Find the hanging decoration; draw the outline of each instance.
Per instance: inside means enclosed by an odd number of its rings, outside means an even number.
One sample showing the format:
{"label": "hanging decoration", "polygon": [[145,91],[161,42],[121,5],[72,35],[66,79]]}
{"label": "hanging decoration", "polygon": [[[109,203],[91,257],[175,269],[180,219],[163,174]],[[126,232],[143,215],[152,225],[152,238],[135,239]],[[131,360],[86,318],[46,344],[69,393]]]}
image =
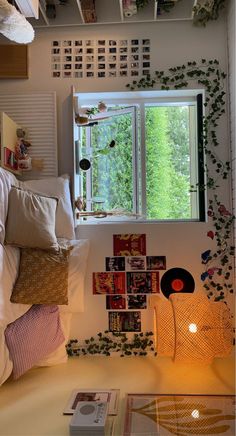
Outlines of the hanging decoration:
{"label": "hanging decoration", "polygon": [[34,38],[34,29],[24,16],[13,6],[9,4],[7,0],[0,0],[0,32],[7,38],[17,43],[23,44],[27,44],[32,42]]}

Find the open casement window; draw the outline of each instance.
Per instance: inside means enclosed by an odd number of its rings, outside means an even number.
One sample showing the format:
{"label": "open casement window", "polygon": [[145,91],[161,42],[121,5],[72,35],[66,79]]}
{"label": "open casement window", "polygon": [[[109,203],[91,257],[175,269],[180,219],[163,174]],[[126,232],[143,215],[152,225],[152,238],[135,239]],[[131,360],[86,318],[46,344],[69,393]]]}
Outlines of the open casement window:
{"label": "open casement window", "polygon": [[[204,198],[204,192],[198,188],[198,184],[204,184],[204,160],[202,142],[202,95],[196,92],[190,93],[186,96],[163,96],[160,91],[156,97],[155,92],[135,92],[134,98],[130,97],[133,93],[104,93],[104,100],[108,109],[106,113],[91,116],[87,125],[78,125],[78,144],[77,165],[80,177],[80,195],[86,203],[86,212],[104,211],[114,213],[102,219],[102,222],[126,220],[151,221],[205,221]],[[97,218],[92,215],[81,218],[82,222],[98,222]],[[86,170],[81,169],[81,163],[84,159],[89,161],[90,168]],[[92,104],[90,99],[87,107],[96,107],[97,100]],[[108,98],[112,94],[112,98]]]}

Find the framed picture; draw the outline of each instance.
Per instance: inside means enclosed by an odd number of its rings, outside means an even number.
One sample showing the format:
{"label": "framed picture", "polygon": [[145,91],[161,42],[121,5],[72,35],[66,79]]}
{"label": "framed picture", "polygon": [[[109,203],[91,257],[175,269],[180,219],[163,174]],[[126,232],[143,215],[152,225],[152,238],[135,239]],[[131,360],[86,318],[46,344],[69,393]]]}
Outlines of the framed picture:
{"label": "framed picture", "polygon": [[198,395],[144,394],[127,394],[123,436],[156,436],[170,436],[177,435],[186,436],[193,435],[197,436],[214,434],[227,436],[231,436],[235,434],[235,395]]}
{"label": "framed picture", "polygon": [[96,401],[107,402],[109,403],[108,410],[108,415],[117,415],[118,410],[119,396],[120,390],[118,389],[77,389],[73,390],[66,406],[63,412],[64,415],[73,415],[74,412],[79,401]]}

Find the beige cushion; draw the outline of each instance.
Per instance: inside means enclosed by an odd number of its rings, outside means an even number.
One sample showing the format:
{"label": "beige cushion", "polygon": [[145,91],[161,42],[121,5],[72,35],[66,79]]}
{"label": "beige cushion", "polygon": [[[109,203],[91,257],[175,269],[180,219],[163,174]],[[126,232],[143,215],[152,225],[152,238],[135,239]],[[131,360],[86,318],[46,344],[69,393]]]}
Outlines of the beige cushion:
{"label": "beige cushion", "polygon": [[15,303],[30,304],[68,304],[68,261],[71,248],[66,249],[62,248],[57,252],[55,253],[39,249],[23,248],[21,250],[21,254],[19,272],[11,297],[11,302]]}
{"label": "beige cushion", "polygon": [[50,250],[58,250],[58,245],[55,233],[55,223],[57,204],[57,199],[35,194],[31,192],[22,190],[13,186],[9,193],[8,204],[8,213],[7,218],[5,239],[6,243],[22,247],[38,248]]}

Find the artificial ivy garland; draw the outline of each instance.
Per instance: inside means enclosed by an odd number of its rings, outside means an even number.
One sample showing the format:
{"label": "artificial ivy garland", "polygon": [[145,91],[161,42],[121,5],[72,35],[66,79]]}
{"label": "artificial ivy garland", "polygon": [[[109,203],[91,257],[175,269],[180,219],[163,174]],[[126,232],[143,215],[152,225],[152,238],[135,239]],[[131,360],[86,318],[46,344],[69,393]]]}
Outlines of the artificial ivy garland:
{"label": "artificial ivy garland", "polygon": [[[200,190],[216,191],[222,180],[226,180],[230,175],[230,161],[222,161],[217,153],[217,148],[220,144],[218,139],[216,130],[221,117],[225,112],[225,100],[224,81],[226,74],[221,70],[218,59],[210,60],[202,59],[198,65],[196,61],[189,62],[185,65],[177,66],[169,69],[167,74],[163,71],[156,71],[153,76],[149,75],[127,85],[127,87],[130,91],[141,88],[151,88],[158,87],[162,90],[179,89],[187,88],[190,81],[197,82],[200,87],[204,87],[206,92],[206,96],[204,104],[207,113],[203,118],[203,146],[205,154],[208,158],[208,164],[202,163],[206,176],[206,183],[198,186]],[[230,243],[232,238],[233,226],[233,222],[235,218],[218,199],[216,194],[209,201],[208,215],[213,221],[214,231],[208,232],[207,236],[216,241],[217,248],[214,252],[207,250],[202,254],[201,258],[202,262],[205,266],[205,270],[201,275],[208,297],[214,299],[214,301],[224,300],[228,293],[233,293],[232,277],[234,248]],[[197,189],[192,185],[191,190]]]}
{"label": "artificial ivy garland", "polygon": [[86,339],[83,345],[79,345],[79,341],[76,339],[71,339],[66,346],[67,352],[69,356],[101,355],[105,356],[109,356],[113,353],[117,353],[120,357],[131,356],[145,356],[149,354],[157,355],[154,347],[153,332],[137,333],[134,334],[131,340],[127,336],[125,333],[113,332],[106,331],[103,333],[99,332],[96,338],[93,337]]}

